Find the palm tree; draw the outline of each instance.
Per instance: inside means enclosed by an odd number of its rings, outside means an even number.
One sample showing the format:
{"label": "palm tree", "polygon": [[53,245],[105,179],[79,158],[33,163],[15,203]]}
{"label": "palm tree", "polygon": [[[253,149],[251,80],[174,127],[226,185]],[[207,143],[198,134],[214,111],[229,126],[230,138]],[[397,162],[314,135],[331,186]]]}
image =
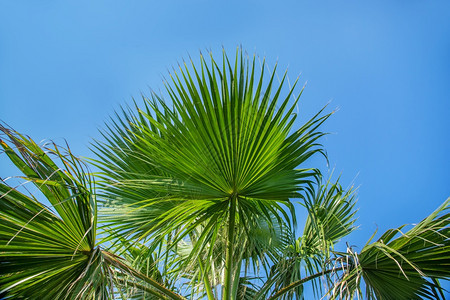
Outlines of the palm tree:
{"label": "palm tree", "polygon": [[[0,292],[7,298],[56,299],[186,299],[301,299],[306,285],[311,286],[317,297],[344,298],[362,297],[364,292],[368,299],[384,299],[445,298],[439,280],[450,278],[449,199],[434,213],[405,233],[400,228],[386,232],[376,242],[366,244],[359,254],[349,247],[345,253],[334,250],[336,243],[354,230],[356,197],[353,189],[343,190],[338,181],[324,180],[318,169],[304,167],[312,155],[327,155],[318,140],[325,134],[318,128],[332,113],[324,114],[322,110],[299,128],[295,128],[296,106],[302,91],[295,95],[297,82],[286,89],[286,73],[276,85],[276,68],[266,77],[264,61],[258,69],[255,57],[250,61],[238,50],[233,64],[224,53],[221,62],[201,56],[199,67],[185,63],[166,81],[167,100],[155,93],[143,100],[143,107],[125,108],[110,121],[103,132],[103,141],[95,141],[91,147],[97,158],[88,161],[99,170],[94,176],[88,171],[86,163],[79,160],[70,151],[54,144],[40,147],[29,138],[1,125],[3,151],[23,173],[23,179],[36,187],[30,194],[21,186],[10,186],[5,182],[0,183]],[[296,210],[303,206],[308,212],[307,220],[296,220]],[[298,234],[298,221],[304,223],[302,235]],[[45,205],[37,199],[45,199],[50,205]]]}

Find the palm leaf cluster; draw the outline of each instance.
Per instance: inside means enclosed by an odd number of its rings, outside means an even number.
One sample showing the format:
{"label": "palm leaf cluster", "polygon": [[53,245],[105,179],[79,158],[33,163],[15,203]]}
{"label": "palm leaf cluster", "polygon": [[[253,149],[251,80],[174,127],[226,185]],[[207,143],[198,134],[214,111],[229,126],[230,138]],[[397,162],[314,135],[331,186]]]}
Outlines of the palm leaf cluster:
{"label": "palm leaf cluster", "polygon": [[363,294],[359,283],[363,280],[366,284],[366,299],[446,299],[440,287],[439,279],[448,279],[450,275],[450,263],[449,259],[450,243],[450,227],[449,198],[445,203],[429,216],[406,232],[402,232],[405,226],[389,230],[382,235],[378,240],[372,243],[368,242],[363,248],[359,254],[350,249],[349,254],[343,256],[347,262],[345,270],[341,275],[334,288],[335,295],[344,295]]}
{"label": "palm leaf cluster", "polygon": [[[132,269],[115,255],[103,249],[98,244],[97,229],[97,204],[93,177],[87,172],[85,164],[81,162],[68,151],[54,144],[42,148],[29,138],[1,125],[0,129],[3,134],[1,144],[5,154],[23,174],[22,178],[25,184],[33,184],[35,197],[26,188],[10,187],[4,180],[0,184],[0,288],[0,295],[10,298],[29,299],[114,299],[118,283],[128,283],[131,287],[144,282],[156,289],[165,290],[157,281],[140,272]],[[47,206],[38,201],[39,196],[46,199]],[[131,275],[134,279],[123,281]]]}
{"label": "palm leaf cluster", "polygon": [[[61,298],[69,293],[91,297],[107,297],[109,281],[107,280],[109,269],[104,266],[102,254],[96,247],[96,203],[91,184],[93,180],[85,173],[83,165],[69,153],[65,154],[60,152],[58,147],[45,151],[28,138],[14,133],[6,128],[1,129],[14,148],[10,147],[5,141],[1,142],[6,155],[25,175],[24,179],[32,183],[51,205],[51,209],[40,203],[35,197],[21,193],[18,189],[12,188],[4,183],[0,183],[1,195],[0,208],[0,284],[3,290],[18,297],[48,299]],[[52,156],[58,158],[65,169],[62,169],[52,160]]]}
{"label": "palm leaf cluster", "polygon": [[[246,58],[239,49],[233,62],[224,53],[221,62],[201,56],[199,66],[191,61],[169,75],[164,96],[154,93],[143,99],[143,106],[125,107],[106,125],[102,140],[91,144],[96,157],[88,161],[100,171],[94,176],[88,171],[86,162],[82,162],[67,149],[52,144],[41,147],[29,138],[1,126],[4,153],[20,170],[27,185],[14,187],[3,181],[0,185],[0,291],[6,298],[59,299],[302,299],[306,286],[312,286],[315,295],[346,298],[359,297],[364,289],[368,298],[401,299],[443,297],[440,280],[449,278],[448,267],[450,260],[447,203],[407,233],[400,233],[402,228],[389,231],[357,253],[351,247],[346,254],[335,250],[336,244],[354,230],[356,197],[353,189],[344,190],[338,182],[323,181],[319,169],[305,167],[312,156],[326,154],[318,140],[325,134],[318,128],[331,114],[318,113],[300,127],[296,126],[298,100],[303,90],[296,92],[297,81],[290,88],[286,74],[278,81],[275,69],[267,75],[265,63]],[[297,220],[296,211],[303,208],[309,213],[305,220]],[[30,184],[35,185],[31,194],[24,189]],[[297,234],[300,221],[303,228],[302,235]]]}
{"label": "palm leaf cluster", "polygon": [[[295,294],[298,298],[303,294],[304,286],[302,283],[305,276],[314,276],[323,272],[329,266],[335,244],[341,239],[352,232],[357,227],[353,226],[355,220],[354,216],[356,212],[354,208],[356,202],[354,190],[350,189],[346,192],[339,184],[339,182],[333,183],[329,180],[307,194],[305,199],[304,204],[308,211],[308,216],[304,225],[303,234],[289,245],[281,254],[276,263],[272,267],[269,279],[266,283],[266,287],[273,283],[272,289],[275,295],[287,287],[290,287],[285,295],[282,296],[283,299],[291,299]],[[312,283],[312,287],[317,296],[320,294],[320,282],[315,277],[310,279]]]}
{"label": "palm leaf cluster", "polygon": [[[224,290],[225,294],[236,294],[242,264],[244,269],[266,267],[272,250],[285,246],[280,238],[296,219],[291,199],[302,197],[302,190],[311,187],[318,174],[318,170],[299,168],[312,154],[323,151],[316,142],[323,134],[315,129],[330,115],[316,115],[298,130],[291,130],[297,115],[293,113],[300,96],[293,97],[295,85],[286,94],[282,94],[286,76],[274,87],[276,72],[272,72],[266,82],[263,74],[256,78],[256,60],[248,62],[240,55],[232,66],[225,55],[220,67],[212,58],[209,65],[202,56],[199,70],[192,64],[192,72],[186,66],[171,75],[172,84],[166,86],[172,107],[168,106],[158,95],[152,94],[152,99],[145,99],[145,109],[134,112],[126,111],[113,122],[113,126],[104,135],[107,143],[95,145],[105,181],[106,198],[113,199],[106,203],[105,220],[119,232],[138,240],[149,240],[153,248],[159,248],[163,238],[171,234],[173,244],[188,238],[193,245],[187,262],[205,260],[204,269],[214,268],[222,271],[226,286],[235,290]],[[211,256],[215,251],[227,254],[211,266],[205,256]],[[241,252],[233,251],[237,244]]]}

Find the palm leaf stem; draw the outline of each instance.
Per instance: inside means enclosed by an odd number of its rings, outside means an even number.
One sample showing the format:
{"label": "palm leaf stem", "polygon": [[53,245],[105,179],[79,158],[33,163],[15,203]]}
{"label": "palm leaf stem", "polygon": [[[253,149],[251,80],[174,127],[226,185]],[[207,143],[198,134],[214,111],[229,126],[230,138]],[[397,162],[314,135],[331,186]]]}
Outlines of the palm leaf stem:
{"label": "palm leaf stem", "polygon": [[208,278],[207,271],[206,271],[200,258],[198,258],[198,261],[200,269],[202,274],[201,274],[205,289],[207,294],[208,300],[213,300],[215,299],[213,293],[210,282]]}
{"label": "palm leaf stem", "polygon": [[233,259],[234,236],[235,226],[235,220],[236,206],[237,198],[235,194],[230,197],[230,206],[228,227],[227,246],[226,252],[225,273],[225,277],[223,299],[226,300],[230,300],[236,298],[232,294],[232,289]]}
{"label": "palm leaf stem", "polygon": [[169,298],[163,295],[148,287],[138,283],[134,282],[128,280],[118,279],[118,282],[122,284],[129,285],[130,285],[139,289],[139,290],[147,292],[155,296],[159,297],[159,299],[166,300],[170,299]]}
{"label": "palm leaf stem", "polygon": [[273,300],[278,298],[286,293],[291,290],[309,281],[321,276],[325,275],[329,273],[335,272],[335,269],[327,269],[329,270],[322,271],[309,276],[308,276],[296,281],[281,289],[273,295],[266,300]]}
{"label": "palm leaf stem", "polygon": [[156,289],[171,299],[178,300],[185,300],[187,299],[171,290],[165,287],[155,280],[133,269],[119,260],[118,257],[106,251],[103,251],[106,260],[112,265],[123,271],[132,275],[142,280]]}

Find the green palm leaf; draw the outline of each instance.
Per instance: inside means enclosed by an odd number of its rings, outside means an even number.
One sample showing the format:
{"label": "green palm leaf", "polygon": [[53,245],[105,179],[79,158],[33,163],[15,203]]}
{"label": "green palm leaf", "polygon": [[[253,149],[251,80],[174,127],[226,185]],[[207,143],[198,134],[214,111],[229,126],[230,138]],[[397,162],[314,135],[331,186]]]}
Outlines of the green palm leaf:
{"label": "green palm leaf", "polygon": [[[174,234],[176,241],[186,237],[200,226],[204,228],[193,247],[190,259],[194,260],[207,247],[214,244],[219,232],[227,237],[227,286],[231,286],[230,279],[235,277],[236,285],[241,262],[232,263],[232,244],[241,239],[251,241],[250,228],[258,223],[265,222],[270,229],[276,221],[278,227],[288,230],[295,220],[293,205],[291,199],[300,197],[303,191],[312,184],[319,171],[301,167],[310,156],[323,151],[317,141],[323,134],[316,129],[330,116],[318,114],[297,130],[291,131],[296,117],[294,111],[300,96],[293,97],[295,86],[284,92],[285,74],[279,85],[274,84],[275,71],[266,79],[264,75],[264,63],[259,74],[254,59],[249,61],[238,51],[233,66],[224,53],[221,64],[211,58],[209,65],[202,55],[200,68],[184,66],[172,74],[166,88],[169,99],[165,100],[153,93],[151,99],[145,99],[144,108],[134,112],[130,109],[124,109],[121,116],[117,116],[104,134],[105,143],[96,143],[94,147],[99,159],[95,162],[103,171],[105,197],[109,199],[102,210],[108,226],[113,226],[116,231],[141,241],[151,240],[155,246],[168,234]],[[220,228],[228,228],[224,233]]]}
{"label": "green palm leaf", "polygon": [[[164,294],[173,299],[184,299],[155,280],[135,269],[117,256],[100,248],[96,243],[97,207],[93,179],[86,169],[85,165],[72,155],[70,151],[62,152],[58,146],[41,148],[32,140],[2,126],[0,129],[5,139],[1,141],[4,152],[22,172],[25,180],[32,183],[52,206],[47,208],[33,196],[24,194],[17,188],[10,187],[3,182],[0,183],[0,294],[6,293],[7,297],[42,299],[112,299],[117,291],[116,287],[128,283],[120,279],[127,276],[133,287],[137,287],[136,279],[142,284],[138,288],[163,299]],[[52,158],[60,161],[59,166]]]}
{"label": "green palm leaf", "polygon": [[[20,135],[4,127],[0,127],[5,139],[1,144],[7,156],[25,175],[24,179],[33,183],[51,204],[51,208],[45,207],[32,196],[27,195],[4,183],[0,183],[0,290],[13,297],[48,299],[63,298],[77,299],[86,298],[107,298],[110,290],[109,269],[105,264],[101,251],[95,247],[96,231],[96,204],[91,177],[87,173],[84,165],[69,152],[63,154],[57,146],[43,150],[29,138]],[[51,156],[60,161],[61,168],[53,161]]]}
{"label": "green palm leaf", "polygon": [[343,295],[349,297],[355,293],[361,293],[360,286],[364,279],[366,286],[366,298],[371,299],[437,299],[442,291],[438,281],[440,279],[447,280],[450,276],[450,215],[449,210],[450,198],[445,203],[429,216],[404,234],[402,230],[405,226],[389,230],[385,233],[375,242],[366,245],[359,254],[350,251],[350,255],[344,256],[342,260],[346,262],[346,271],[341,276],[334,289],[335,296]]}
{"label": "green palm leaf", "polygon": [[[346,191],[340,186],[339,182],[333,183],[329,180],[323,184],[319,182],[317,187],[306,194],[304,204],[308,211],[308,216],[306,220],[302,236],[295,240],[294,236],[291,237],[291,244],[281,254],[272,266],[271,273],[265,285],[261,290],[259,294],[260,296],[264,295],[263,290],[267,294],[271,289],[275,295],[281,290],[290,287],[285,293],[279,295],[280,299],[290,299],[294,297],[302,297],[303,293],[303,284],[299,284],[294,287],[290,284],[297,282],[304,282],[301,280],[308,276],[312,276],[325,270],[329,263],[330,257],[336,243],[354,230],[355,215],[356,211],[354,208],[356,201],[355,191],[352,188]],[[320,286],[315,280],[311,279],[316,295],[320,295]]]}

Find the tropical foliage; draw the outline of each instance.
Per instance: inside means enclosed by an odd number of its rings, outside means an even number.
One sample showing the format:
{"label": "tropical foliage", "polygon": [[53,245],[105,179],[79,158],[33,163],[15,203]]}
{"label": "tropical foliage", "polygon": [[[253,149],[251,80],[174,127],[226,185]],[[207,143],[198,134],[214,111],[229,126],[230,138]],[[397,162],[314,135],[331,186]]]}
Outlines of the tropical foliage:
{"label": "tropical foliage", "polygon": [[[31,139],[1,125],[3,154],[22,172],[24,183],[15,186],[2,179],[0,187],[0,294],[10,299],[301,299],[307,286],[318,297],[384,299],[446,298],[439,281],[450,279],[449,200],[423,221],[405,232],[403,227],[389,230],[374,242],[366,244],[359,253],[349,246],[346,252],[335,251],[335,245],[355,229],[356,197],[354,189],[344,190],[338,181],[325,180],[318,169],[307,167],[312,156],[327,156],[319,141],[323,134],[319,127],[333,113],[320,112],[300,126],[296,126],[297,106],[302,90],[288,86],[286,74],[278,81],[275,68],[267,77],[265,64],[245,57],[239,50],[233,63],[225,54],[220,62],[201,56],[199,66],[185,64],[171,74],[166,86],[165,98],[153,92],[149,98],[144,97],[142,106],[126,107],[107,123],[102,140],[93,142],[92,148],[95,158],[83,161],[74,156],[69,148],[52,144],[39,146]],[[302,208],[308,212],[307,220],[298,220],[296,214]],[[88,162],[99,172],[93,175],[88,169]]]}

